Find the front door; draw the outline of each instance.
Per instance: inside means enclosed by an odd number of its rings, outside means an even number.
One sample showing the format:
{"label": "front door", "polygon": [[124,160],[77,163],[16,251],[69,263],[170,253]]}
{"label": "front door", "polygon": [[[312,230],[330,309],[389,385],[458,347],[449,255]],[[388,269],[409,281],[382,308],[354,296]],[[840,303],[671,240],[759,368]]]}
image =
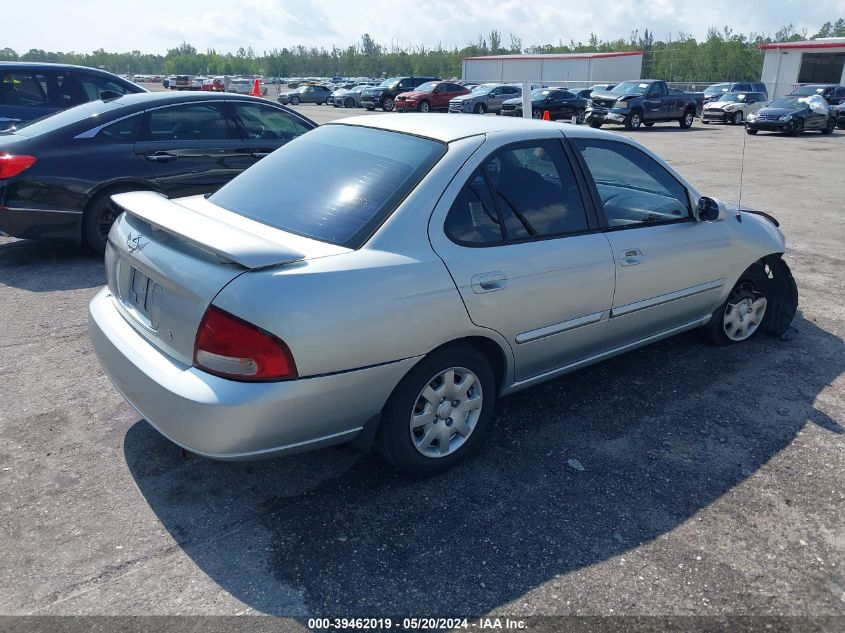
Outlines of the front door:
{"label": "front door", "polygon": [[253,164],[255,159],[245,144],[225,102],[195,102],[152,109],[145,114],[134,150],[147,167],[151,177],[168,197],[175,197],[211,193]]}
{"label": "front door", "polygon": [[648,155],[633,146],[618,141],[577,139],[573,143],[582,156],[601,203],[616,270],[616,288],[607,331],[607,346],[612,348],[679,327],[708,315],[716,308],[728,274],[730,242],[724,222],[699,222],[692,216],[691,201],[686,188],[668,171]]}
{"label": "front door", "polygon": [[614,266],[608,241],[599,230],[590,206],[586,205],[569,160],[559,139],[551,139],[505,146],[486,158],[480,166],[465,166],[442,198],[429,229],[432,245],[447,266],[464,301],[470,318],[477,325],[495,330],[509,341],[514,355],[517,382],[582,359],[600,347],[614,291]]}

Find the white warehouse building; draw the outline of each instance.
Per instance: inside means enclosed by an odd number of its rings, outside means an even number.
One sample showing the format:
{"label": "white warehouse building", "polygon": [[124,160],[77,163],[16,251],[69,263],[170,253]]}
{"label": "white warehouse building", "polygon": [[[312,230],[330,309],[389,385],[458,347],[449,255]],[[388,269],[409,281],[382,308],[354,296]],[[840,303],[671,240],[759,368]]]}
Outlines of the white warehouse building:
{"label": "white warehouse building", "polygon": [[462,58],[462,77],[463,81],[484,82],[539,82],[551,84],[565,84],[570,87],[587,87],[593,84],[615,82],[630,79],[640,79],[643,59],[643,51],[625,52],[554,54],[532,54],[500,55]]}
{"label": "white warehouse building", "polygon": [[770,97],[774,98],[789,93],[796,84],[811,83],[845,84],[845,38],[826,38],[807,41],[761,44],[760,48],[765,53],[761,80],[766,84]]}

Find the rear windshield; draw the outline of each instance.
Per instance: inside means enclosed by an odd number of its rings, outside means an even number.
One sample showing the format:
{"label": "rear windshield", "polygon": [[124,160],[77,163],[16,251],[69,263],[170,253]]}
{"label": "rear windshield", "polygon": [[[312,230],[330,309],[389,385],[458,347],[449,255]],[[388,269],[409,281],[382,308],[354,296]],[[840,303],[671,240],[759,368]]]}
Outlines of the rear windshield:
{"label": "rear windshield", "polygon": [[238,214],[288,232],[351,248],[359,248],[379,225],[384,221],[445,152],[446,144],[405,134],[369,128],[335,124],[322,126],[299,137],[271,154],[223,187],[210,197],[211,202]]}
{"label": "rear windshield", "polygon": [[95,125],[100,115],[119,108],[124,105],[117,99],[109,102],[97,101],[92,101],[29,121],[16,126],[13,131],[27,137],[36,136],[40,134],[53,131],[68,125],[80,122],[86,119],[91,119],[92,126]]}
{"label": "rear windshield", "polygon": [[827,88],[825,86],[809,85],[799,87],[793,90],[791,94],[796,95],[807,96],[817,94],[823,94]]}
{"label": "rear windshield", "polygon": [[704,91],[704,95],[710,96],[722,93],[727,92],[731,85],[727,83],[718,84],[712,85],[708,87]]}

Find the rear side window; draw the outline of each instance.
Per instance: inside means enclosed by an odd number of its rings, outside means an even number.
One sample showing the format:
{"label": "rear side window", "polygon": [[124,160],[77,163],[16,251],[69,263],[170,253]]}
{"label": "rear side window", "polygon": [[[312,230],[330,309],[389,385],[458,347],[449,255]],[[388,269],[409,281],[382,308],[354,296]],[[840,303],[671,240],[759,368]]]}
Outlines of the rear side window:
{"label": "rear side window", "polygon": [[26,73],[4,73],[0,85],[0,104],[10,106],[39,107],[50,106],[45,87],[34,74]]}
{"label": "rear side window", "polygon": [[150,141],[166,141],[179,140],[184,141],[239,140],[240,136],[232,121],[228,117],[222,105],[214,104],[187,104],[151,110],[148,115],[139,140]]}
{"label": "rear side window", "polygon": [[117,142],[128,143],[134,142],[142,116],[139,114],[123,119],[105,127],[96,134],[95,138]]}
{"label": "rear side window", "polygon": [[446,151],[446,144],[405,134],[348,125],[329,124],[319,127],[283,146],[237,177],[210,197],[211,202],[231,211],[279,229],[318,240],[351,248],[359,248],[394,210]]}
{"label": "rear side window", "polygon": [[571,167],[559,143],[555,141],[541,141],[500,150],[491,156],[465,185],[449,212],[444,229],[449,237],[456,242],[471,245],[498,243],[504,240],[513,241],[560,236],[587,231],[588,222],[580,192]]}

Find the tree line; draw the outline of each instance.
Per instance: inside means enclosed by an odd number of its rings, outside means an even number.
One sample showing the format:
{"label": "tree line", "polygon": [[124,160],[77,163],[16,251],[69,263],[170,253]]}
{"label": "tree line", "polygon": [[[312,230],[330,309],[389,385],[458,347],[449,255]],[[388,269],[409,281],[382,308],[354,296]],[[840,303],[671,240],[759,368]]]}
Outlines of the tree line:
{"label": "tree line", "polygon": [[211,48],[202,53],[186,41],[162,55],[137,52],[113,53],[100,49],[92,53],[56,52],[32,49],[20,55],[10,48],[0,49],[0,61],[23,61],[65,63],[104,68],[112,72],[133,74],[256,75],[287,77],[318,76],[361,76],[374,77],[410,74],[460,77],[462,58],[495,54],[613,52],[640,50],[644,52],[642,76],[678,82],[739,81],[759,79],[764,56],[758,46],[763,43],[845,36],[845,18],[826,23],[812,36],[789,25],[779,29],[772,35],[734,33],[730,27],[711,28],[701,42],[685,32],[664,40],[655,40],[649,29],[633,31],[627,38],[605,41],[592,34],[586,43],[572,40],[564,43],[523,46],[522,39],[511,33],[506,42],[497,29],[465,47],[424,46],[402,47],[394,43],[388,46],[377,43],[369,34],[364,34],[356,44],[343,48],[308,47],[303,45],[274,49],[258,54],[251,47],[241,48],[234,53],[221,53]]}

